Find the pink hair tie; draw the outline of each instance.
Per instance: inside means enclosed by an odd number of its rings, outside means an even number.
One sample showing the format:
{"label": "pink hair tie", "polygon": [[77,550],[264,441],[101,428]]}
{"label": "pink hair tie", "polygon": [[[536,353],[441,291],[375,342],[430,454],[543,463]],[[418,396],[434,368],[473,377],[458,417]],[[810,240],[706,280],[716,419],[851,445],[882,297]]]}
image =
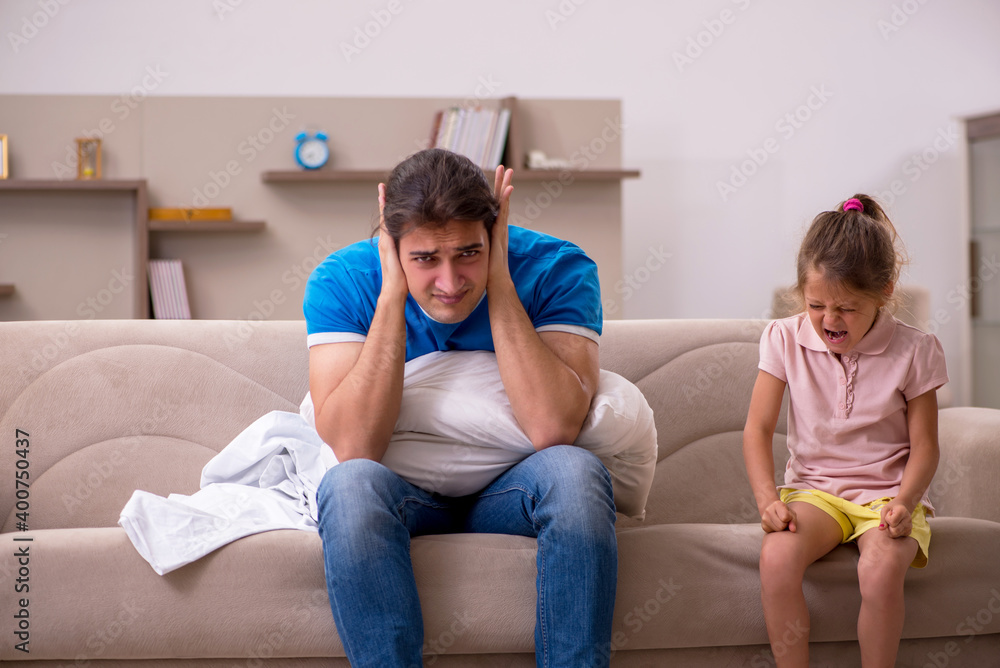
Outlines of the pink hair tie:
{"label": "pink hair tie", "polygon": [[855,210],[863,212],[864,208],[860,200],[856,198],[851,198],[844,203],[843,207],[843,211]]}

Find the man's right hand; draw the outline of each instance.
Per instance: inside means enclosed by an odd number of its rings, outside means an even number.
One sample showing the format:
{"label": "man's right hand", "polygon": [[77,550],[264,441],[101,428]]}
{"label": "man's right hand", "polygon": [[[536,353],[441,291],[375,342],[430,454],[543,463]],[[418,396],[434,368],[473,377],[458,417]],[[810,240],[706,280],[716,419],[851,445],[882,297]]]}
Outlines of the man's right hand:
{"label": "man's right hand", "polygon": [[408,287],[405,275],[403,272],[395,240],[387,232],[384,220],[385,196],[385,185],[381,182],[378,186],[378,199],[380,218],[379,225],[380,233],[378,247],[382,272],[382,281],[381,294],[390,298],[394,297],[401,297],[405,300],[408,293]]}
{"label": "man's right hand", "polygon": [[310,390],[315,410],[317,431],[326,443],[330,445],[340,462],[359,457],[380,461],[389,443],[400,409],[406,349],[405,307],[408,290],[395,242],[387,232],[384,223],[385,185],[379,184],[380,237],[378,245],[382,274],[382,285],[374,315],[364,342],[347,342],[316,345],[309,349]]}

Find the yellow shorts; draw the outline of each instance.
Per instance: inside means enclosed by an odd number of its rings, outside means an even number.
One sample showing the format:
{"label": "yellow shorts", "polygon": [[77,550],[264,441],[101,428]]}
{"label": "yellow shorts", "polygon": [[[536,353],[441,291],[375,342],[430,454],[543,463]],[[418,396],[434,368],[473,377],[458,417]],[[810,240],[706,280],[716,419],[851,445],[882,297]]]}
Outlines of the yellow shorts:
{"label": "yellow shorts", "polygon": [[[891,498],[882,498],[863,505],[859,505],[819,490],[799,490],[781,488],[779,497],[783,503],[802,502],[818,507],[836,520],[843,530],[843,543],[853,541],[870,529],[878,527],[881,522],[880,510]],[[910,567],[923,568],[928,562],[930,535],[930,528],[926,518],[924,505],[918,504],[912,514],[912,530],[910,536],[918,542],[919,549]]]}

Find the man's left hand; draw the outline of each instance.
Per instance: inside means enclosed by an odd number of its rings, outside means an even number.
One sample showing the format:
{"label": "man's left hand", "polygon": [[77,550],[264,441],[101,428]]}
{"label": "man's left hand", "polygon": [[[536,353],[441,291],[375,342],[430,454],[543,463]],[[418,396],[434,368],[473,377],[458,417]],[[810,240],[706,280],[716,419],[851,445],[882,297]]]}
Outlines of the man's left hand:
{"label": "man's left hand", "polygon": [[503,165],[499,165],[495,174],[495,194],[500,204],[497,218],[492,228],[489,267],[489,275],[487,281],[487,287],[494,285],[501,281],[510,281],[510,274],[508,260],[508,219],[510,195],[513,189],[511,182],[513,173],[512,169],[504,169]]}

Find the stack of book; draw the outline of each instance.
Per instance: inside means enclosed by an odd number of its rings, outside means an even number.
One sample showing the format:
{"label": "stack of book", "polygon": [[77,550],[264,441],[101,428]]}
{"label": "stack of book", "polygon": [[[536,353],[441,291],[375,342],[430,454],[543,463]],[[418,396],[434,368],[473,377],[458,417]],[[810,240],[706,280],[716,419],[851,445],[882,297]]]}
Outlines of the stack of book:
{"label": "stack of book", "polygon": [[154,319],[191,319],[191,315],[181,261],[170,259],[151,259],[148,264],[149,268],[150,289]]}
{"label": "stack of book", "polygon": [[503,101],[499,108],[465,107],[454,107],[436,112],[430,138],[431,147],[447,149],[466,156],[486,171],[493,171],[501,163],[510,123],[511,113],[510,105]]}
{"label": "stack of book", "polygon": [[232,209],[228,207],[222,208],[179,208],[159,207],[157,208],[149,208],[148,217],[150,221],[183,221],[189,223],[199,221],[232,221]]}

